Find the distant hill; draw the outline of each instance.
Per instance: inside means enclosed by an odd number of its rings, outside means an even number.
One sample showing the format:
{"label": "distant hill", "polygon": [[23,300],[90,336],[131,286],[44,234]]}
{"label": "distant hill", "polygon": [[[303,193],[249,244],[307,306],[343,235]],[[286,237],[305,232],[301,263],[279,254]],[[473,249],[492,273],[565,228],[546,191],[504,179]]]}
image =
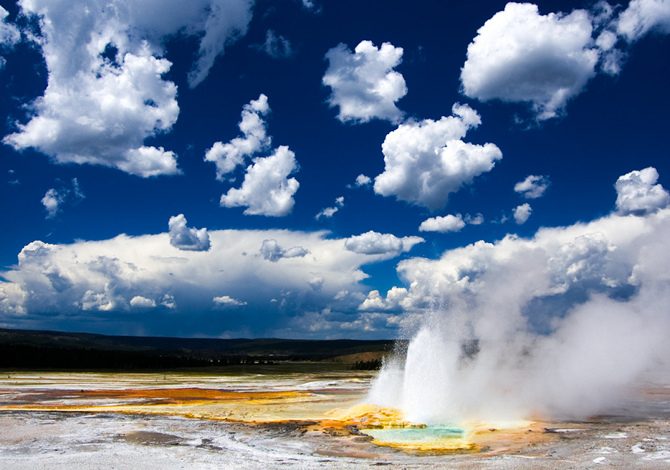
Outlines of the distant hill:
{"label": "distant hill", "polygon": [[121,370],[144,369],[170,369],[188,367],[221,367],[236,365],[270,364],[287,361],[329,361],[350,364],[355,368],[374,368],[379,366],[382,357],[393,349],[394,340],[295,340],[271,338],[265,339],[227,339],[114,336],[82,333],[0,329],[0,369],[51,369],[74,370],[108,369]]}

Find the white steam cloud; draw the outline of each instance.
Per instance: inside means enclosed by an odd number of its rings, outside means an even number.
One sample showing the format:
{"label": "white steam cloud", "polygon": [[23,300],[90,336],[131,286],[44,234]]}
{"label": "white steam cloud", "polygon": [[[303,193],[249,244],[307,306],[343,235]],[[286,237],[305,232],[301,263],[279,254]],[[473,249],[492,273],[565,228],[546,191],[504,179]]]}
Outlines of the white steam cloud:
{"label": "white steam cloud", "polygon": [[[465,247],[446,251],[440,259],[411,258],[398,263],[398,273],[409,288],[395,288],[384,297],[372,291],[360,308],[384,310],[399,305],[410,314],[421,319],[408,348],[404,366],[398,362],[386,364],[372,389],[369,401],[401,409],[408,420],[430,424],[462,422],[466,420],[490,421],[544,417],[582,417],[608,410],[622,399],[651,367],[661,372],[670,354],[667,333],[670,329],[670,275],[667,268],[670,262],[670,208],[666,206],[640,215],[615,213],[590,222],[564,227],[541,229],[529,240],[510,235],[495,243],[477,242]],[[653,186],[655,177],[646,181]]]}

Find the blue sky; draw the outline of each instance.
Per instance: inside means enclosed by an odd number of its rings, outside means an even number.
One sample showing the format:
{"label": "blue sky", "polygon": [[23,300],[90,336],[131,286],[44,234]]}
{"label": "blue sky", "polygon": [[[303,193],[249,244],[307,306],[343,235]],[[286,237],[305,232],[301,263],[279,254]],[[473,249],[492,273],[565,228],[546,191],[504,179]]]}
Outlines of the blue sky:
{"label": "blue sky", "polygon": [[[512,233],[532,240],[538,230],[619,216],[641,217],[665,208],[670,165],[667,151],[670,7],[665,0],[636,0],[630,3],[558,2],[512,5],[501,2],[402,2],[205,0],[184,5],[179,2],[26,2],[3,2],[1,93],[0,199],[5,223],[0,235],[0,326],[130,334],[327,337],[391,337],[402,333],[406,321],[445,298],[364,308],[372,290],[411,289],[412,275],[397,276],[397,264],[439,259],[453,250],[481,240],[493,243]],[[255,148],[217,180],[216,164],[204,158],[215,142],[227,143]],[[614,184],[620,176],[651,167],[656,171],[635,176],[640,207],[626,209]],[[245,104],[265,138],[253,144],[238,127]],[[525,185],[532,194],[515,191],[515,185],[534,175]],[[369,184],[355,185],[357,175],[369,176]],[[417,180],[426,177],[425,193],[418,193]],[[328,207],[338,209],[329,217],[316,215]],[[181,214],[170,234],[167,221]],[[230,159],[231,148],[213,160]],[[267,104],[250,105],[265,94]]]}

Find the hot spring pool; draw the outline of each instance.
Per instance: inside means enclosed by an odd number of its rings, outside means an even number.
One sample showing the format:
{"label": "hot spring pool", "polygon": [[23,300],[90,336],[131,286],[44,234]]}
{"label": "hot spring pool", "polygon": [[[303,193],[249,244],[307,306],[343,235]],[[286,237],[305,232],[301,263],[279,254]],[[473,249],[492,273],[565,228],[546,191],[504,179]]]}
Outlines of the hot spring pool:
{"label": "hot spring pool", "polygon": [[393,428],[362,429],[361,432],[373,438],[373,442],[378,445],[398,448],[407,450],[426,451],[443,451],[466,450],[473,450],[473,444],[465,439],[465,430],[456,426],[442,425],[434,425],[430,426]]}

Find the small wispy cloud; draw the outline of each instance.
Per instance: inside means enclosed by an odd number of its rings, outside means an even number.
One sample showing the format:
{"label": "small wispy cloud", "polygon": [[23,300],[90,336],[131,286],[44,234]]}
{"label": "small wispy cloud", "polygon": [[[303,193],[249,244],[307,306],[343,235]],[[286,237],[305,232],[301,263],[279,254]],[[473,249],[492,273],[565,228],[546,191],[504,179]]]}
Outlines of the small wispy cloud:
{"label": "small wispy cloud", "polygon": [[80,185],[77,178],[73,178],[71,181],[71,187],[69,187],[62,185],[56,188],[52,188],[48,189],[42,198],[41,202],[47,212],[46,217],[48,219],[54,218],[58,213],[62,211],[63,205],[67,203],[75,203],[85,198],[85,195],[81,189]]}

